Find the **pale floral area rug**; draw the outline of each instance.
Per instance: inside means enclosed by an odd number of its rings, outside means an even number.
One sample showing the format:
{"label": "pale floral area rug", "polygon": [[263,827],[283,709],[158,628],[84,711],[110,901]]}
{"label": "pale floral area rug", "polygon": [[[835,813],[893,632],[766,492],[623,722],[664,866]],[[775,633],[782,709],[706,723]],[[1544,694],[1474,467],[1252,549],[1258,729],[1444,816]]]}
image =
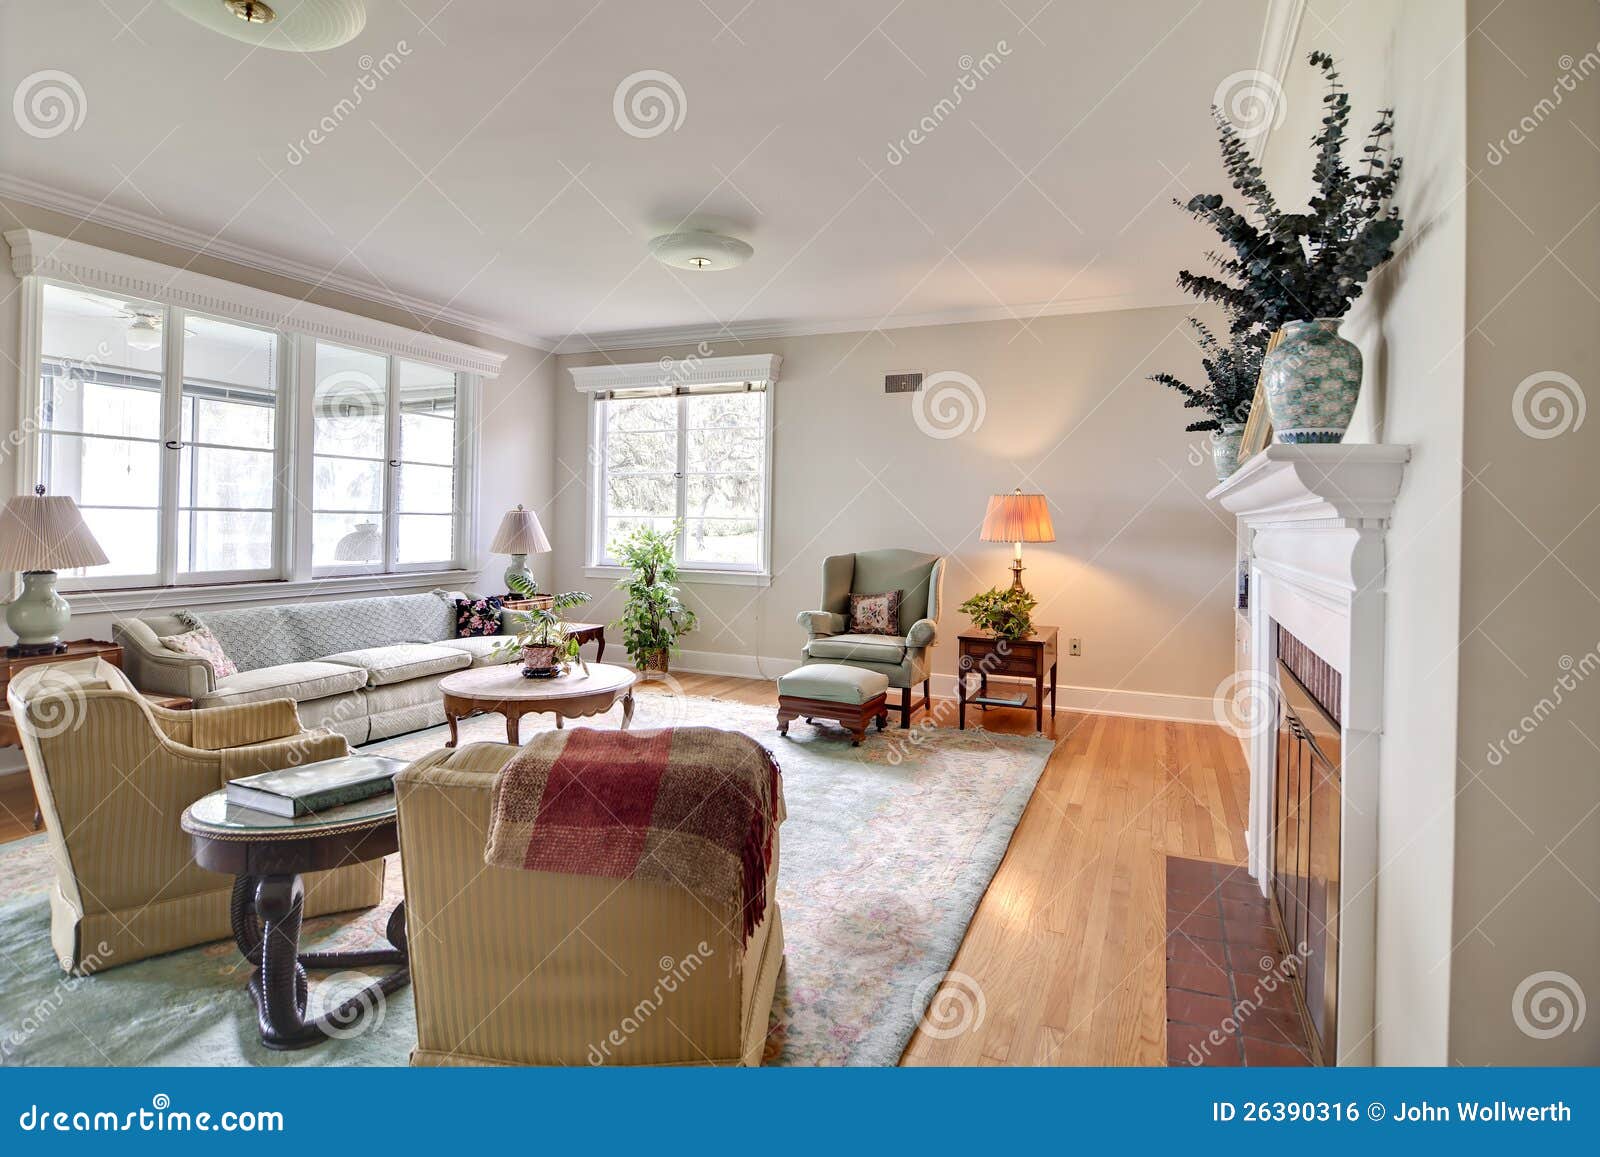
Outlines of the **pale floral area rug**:
{"label": "pale floral area rug", "polygon": [[[640,693],[633,726],[710,725],[746,732],[774,752],[782,768],[787,808],[778,894],[786,932],[786,961],[771,1020],[766,1063],[773,1065],[892,1065],[897,1063],[993,875],[1053,746],[1045,739],[948,729],[873,732],[859,749],[833,724],[793,722],[788,740],[775,733],[775,709],[653,691]],[[0,1065],[405,1065],[416,1037],[410,989],[392,995],[367,1031],[296,1052],[274,1053],[259,1046],[247,985],[248,971],[230,940],[187,950],[78,979],[62,975],[49,948],[47,891],[53,875],[42,835],[0,847]],[[386,902],[372,912],[308,920],[302,937],[303,950],[381,944],[387,911],[402,897],[399,865],[389,864]],[[443,745],[448,733],[442,727],[370,745],[366,750],[412,758]],[[349,993],[364,977],[313,974],[312,1012]],[[462,741],[504,741],[504,721],[490,715],[462,722]],[[524,716],[523,737],[553,725],[549,716]],[[585,723],[616,727],[621,708]]]}

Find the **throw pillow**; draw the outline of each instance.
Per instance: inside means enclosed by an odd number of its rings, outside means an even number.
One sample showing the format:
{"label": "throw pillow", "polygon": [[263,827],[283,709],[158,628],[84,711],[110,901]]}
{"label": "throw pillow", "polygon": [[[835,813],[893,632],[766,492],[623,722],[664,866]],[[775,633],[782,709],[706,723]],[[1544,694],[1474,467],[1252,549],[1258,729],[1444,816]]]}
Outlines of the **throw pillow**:
{"label": "throw pillow", "polygon": [[899,636],[898,613],[903,591],[896,590],[874,594],[850,594],[850,633]]}
{"label": "throw pillow", "polygon": [[209,663],[216,678],[224,678],[238,673],[238,667],[226,654],[217,638],[209,628],[200,627],[181,634],[159,637],[160,643],[167,649],[203,659]]}
{"label": "throw pillow", "polygon": [[463,638],[499,635],[501,628],[502,597],[491,596],[483,598],[455,600],[457,623],[457,637]]}

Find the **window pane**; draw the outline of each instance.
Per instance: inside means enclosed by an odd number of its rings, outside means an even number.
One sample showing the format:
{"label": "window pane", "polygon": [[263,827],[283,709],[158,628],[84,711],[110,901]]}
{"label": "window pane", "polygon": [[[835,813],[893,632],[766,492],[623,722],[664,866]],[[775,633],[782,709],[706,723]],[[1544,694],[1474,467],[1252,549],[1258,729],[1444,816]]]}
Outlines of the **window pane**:
{"label": "window pane", "polygon": [[677,399],[670,397],[626,400],[613,400],[604,403],[608,432],[652,430],[675,430],[677,422],[676,412]]}
{"label": "window pane", "polygon": [[326,566],[381,562],[383,555],[382,518],[375,514],[318,514],[313,515],[313,566]]}
{"label": "window pane", "polygon": [[313,511],[360,511],[381,512],[383,500],[383,462],[319,457],[314,460]]}
{"label": "window pane", "polygon": [[59,364],[45,366],[42,376],[43,392],[42,424],[56,430],[150,439],[160,438],[161,378],[133,373],[71,369]]}
{"label": "window pane", "polygon": [[103,370],[135,370],[160,375],[163,363],[162,341],[166,318],[165,308],[154,303],[46,283],[43,287],[41,350],[45,362],[61,361],[72,363],[78,371],[91,374]]}
{"label": "window pane", "polygon": [[71,435],[49,434],[41,438],[42,473],[50,493],[71,496],[81,505],[147,507],[159,507],[159,450],[157,444],[106,438],[84,438]]}
{"label": "window pane", "polygon": [[397,563],[445,562],[451,559],[453,552],[453,517],[449,515],[427,515],[403,514],[397,518]]}
{"label": "window pane", "polygon": [[685,561],[693,563],[719,563],[753,567],[759,559],[759,531],[757,521],[749,519],[691,518],[686,521],[686,548]]}
{"label": "window pane", "polygon": [[690,476],[687,480],[686,513],[691,516],[739,517],[753,519],[760,518],[762,476],[755,474],[741,475],[712,475]]}
{"label": "window pane", "polygon": [[199,442],[270,450],[275,445],[275,399],[269,395],[256,400],[247,400],[243,397],[229,398],[195,397],[195,385],[186,384],[181,423],[181,437],[184,442]]}
{"label": "window pane", "polygon": [[670,475],[640,475],[634,476],[609,477],[607,481],[607,516],[643,515],[674,516],[676,511],[676,478]]}
{"label": "window pane", "polygon": [[263,512],[220,511],[181,511],[178,521],[178,569],[180,573],[244,570],[266,570],[273,568],[272,541],[272,513]]}
{"label": "window pane", "polygon": [[401,420],[399,457],[404,461],[454,465],[455,455],[456,376],[451,372],[419,363],[401,360],[398,367]]}
{"label": "window pane", "polygon": [[609,435],[607,452],[609,472],[639,471],[671,473],[677,469],[676,433],[624,433]]}
{"label": "window pane", "polygon": [[271,452],[184,447],[180,469],[179,510],[197,507],[213,507],[255,509],[271,508],[273,504],[274,460]]}
{"label": "window pane", "polygon": [[760,429],[713,428],[687,431],[687,468],[695,472],[761,472],[764,468],[764,439]]}
{"label": "window pane", "polygon": [[373,458],[386,457],[385,446],[387,360],[379,355],[318,343],[316,349],[316,382],[313,399],[315,448],[317,452]]}
{"label": "window pane", "polygon": [[646,518],[608,518],[605,523],[605,545],[604,558],[616,558],[616,552],[613,547],[620,540],[627,537],[633,530],[642,525],[648,525],[660,532],[670,532],[673,525],[673,519],[669,518],[652,519]]}
{"label": "window pane", "polygon": [[399,468],[397,511],[405,513],[449,514],[453,509],[453,494],[454,472],[450,467],[429,466],[406,463]]}
{"label": "window pane", "polygon": [[108,565],[65,572],[74,577],[100,578],[118,576],[154,576],[159,568],[157,544],[159,531],[158,511],[154,509],[109,508],[83,505],[81,509],[85,522],[110,561]]}
{"label": "window pane", "polygon": [[185,319],[184,373],[187,379],[242,387],[245,392],[274,395],[277,376],[277,335],[269,331],[196,315],[188,315]]}
{"label": "window pane", "polygon": [[729,393],[708,395],[690,395],[686,397],[686,424],[690,429],[725,427],[757,428],[764,425],[765,409],[764,395],[757,393]]}

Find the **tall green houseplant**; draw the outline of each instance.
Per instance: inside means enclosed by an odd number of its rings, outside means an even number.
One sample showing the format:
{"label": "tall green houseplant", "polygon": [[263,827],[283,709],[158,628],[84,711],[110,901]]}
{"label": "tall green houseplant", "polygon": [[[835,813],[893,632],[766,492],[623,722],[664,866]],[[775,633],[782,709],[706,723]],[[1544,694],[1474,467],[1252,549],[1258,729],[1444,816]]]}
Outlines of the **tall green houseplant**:
{"label": "tall green houseplant", "polygon": [[678,639],[696,626],[696,615],[681,602],[677,585],[678,571],[674,556],[678,530],[676,525],[665,533],[643,525],[612,545],[612,552],[632,573],[617,585],[627,595],[622,617],[614,624],[622,631],[625,648],[639,670],[651,673],[665,673],[668,669],[670,652],[676,648]]}

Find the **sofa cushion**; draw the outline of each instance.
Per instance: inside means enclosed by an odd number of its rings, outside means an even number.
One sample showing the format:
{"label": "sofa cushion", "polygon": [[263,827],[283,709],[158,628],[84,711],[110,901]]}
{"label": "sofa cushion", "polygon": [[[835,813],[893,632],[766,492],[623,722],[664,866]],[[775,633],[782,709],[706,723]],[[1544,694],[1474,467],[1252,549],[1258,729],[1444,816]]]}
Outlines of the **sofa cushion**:
{"label": "sofa cushion", "polygon": [[323,656],[322,662],[360,668],[366,672],[365,684],[374,687],[411,680],[422,676],[464,668],[471,665],[471,656],[460,649],[439,644],[398,644],[345,651]]}
{"label": "sofa cushion", "polygon": [[889,680],[883,674],[858,668],[826,663],[814,663],[804,665],[780,677],[777,685],[778,695],[805,698],[837,703],[860,704],[887,692]]}
{"label": "sofa cushion", "polygon": [[454,597],[443,591],[413,595],[386,596],[313,603],[300,603],[180,612],[189,627],[208,626],[242,672],[292,662],[316,661],[329,654],[406,643],[431,643],[456,637]]}
{"label": "sofa cushion", "polygon": [[891,664],[899,664],[905,656],[906,643],[904,638],[882,635],[852,634],[847,633],[815,639],[806,645],[805,653],[809,658],[855,660]]}
{"label": "sofa cushion", "polygon": [[496,595],[480,598],[458,598],[454,600],[457,626],[456,637],[463,638],[494,636],[500,632],[501,626],[502,599]]}
{"label": "sofa cushion", "polygon": [[461,650],[468,654],[473,668],[508,663],[518,659],[519,655],[516,647],[508,647],[503,654],[496,655],[496,649],[511,642],[511,636],[505,635],[483,637],[461,638],[439,642],[438,646]]}
{"label": "sofa cushion", "polygon": [[365,671],[344,665],[314,661],[289,663],[246,671],[218,680],[213,691],[198,701],[197,706],[214,706],[232,703],[254,702],[277,698],[290,698],[298,702],[319,699],[352,691],[364,685],[366,678]]}

